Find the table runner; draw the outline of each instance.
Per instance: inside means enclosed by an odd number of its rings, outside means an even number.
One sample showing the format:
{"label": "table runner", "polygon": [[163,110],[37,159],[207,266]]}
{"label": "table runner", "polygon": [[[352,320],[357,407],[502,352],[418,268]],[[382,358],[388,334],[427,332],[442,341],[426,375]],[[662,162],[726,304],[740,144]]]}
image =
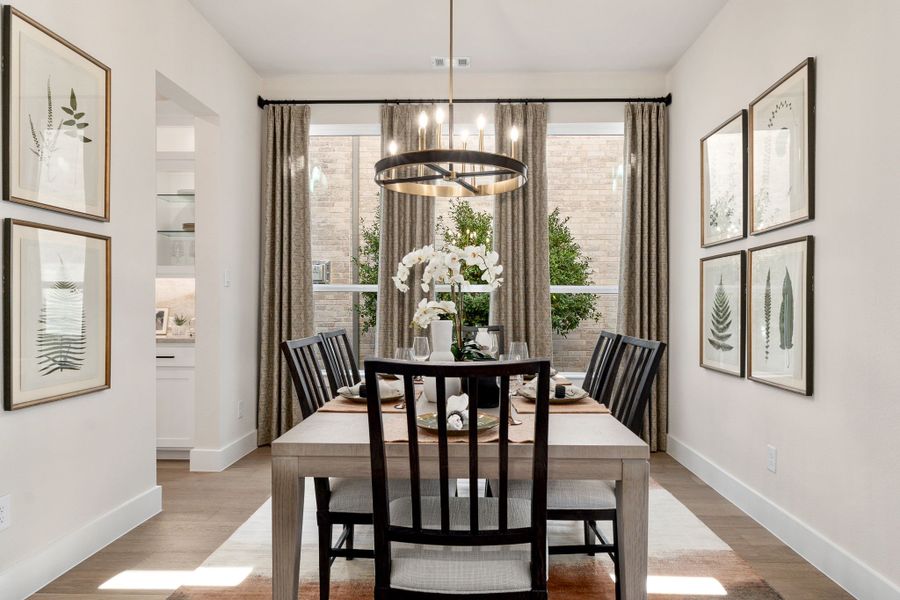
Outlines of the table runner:
{"label": "table runner", "polygon": [[[550,404],[549,411],[552,414],[609,414],[609,409],[589,396],[575,402],[564,404]],[[518,412],[523,415],[534,414],[535,410],[535,402],[514,394],[510,399]]]}
{"label": "table runner", "polygon": [[[408,442],[407,423],[405,416],[393,414],[384,414],[383,421],[384,440],[388,443]],[[534,415],[521,415],[518,420],[522,421],[522,425],[509,425],[509,442],[514,443],[534,443]],[[500,430],[499,426],[479,434],[478,438],[480,443],[498,442]],[[418,439],[420,443],[438,443],[438,435],[419,428],[418,433]],[[448,443],[465,443],[469,440],[467,435],[448,436]]]}

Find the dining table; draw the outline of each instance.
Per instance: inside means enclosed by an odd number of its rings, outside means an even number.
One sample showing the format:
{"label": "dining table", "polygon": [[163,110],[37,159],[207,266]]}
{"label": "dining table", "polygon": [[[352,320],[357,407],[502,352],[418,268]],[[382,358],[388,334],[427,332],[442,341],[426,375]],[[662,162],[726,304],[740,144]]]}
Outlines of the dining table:
{"label": "dining table", "polygon": [[[648,550],[649,446],[600,405],[580,410],[575,406],[555,405],[550,406],[548,446],[548,478],[552,480],[615,480],[619,571],[621,597],[626,600],[646,600]],[[336,398],[272,442],[272,519],[273,599],[278,600],[296,600],[298,596],[305,483],[307,477],[370,478],[371,474],[367,412],[364,405]],[[524,428],[529,426],[528,404],[519,396],[513,396],[513,414],[524,424],[510,427],[509,462],[509,479],[531,479],[533,442]],[[403,438],[392,440],[387,436],[385,452],[391,477],[409,477],[408,444]],[[479,435],[479,478],[497,478],[499,444],[495,436]],[[420,472],[422,477],[438,478],[438,444],[419,435]],[[468,478],[468,444],[448,444],[450,477]],[[382,404],[385,431],[405,431],[405,416],[393,400]],[[418,414],[435,410],[434,406],[420,393],[415,405]],[[487,413],[497,414],[497,409],[482,409]]]}

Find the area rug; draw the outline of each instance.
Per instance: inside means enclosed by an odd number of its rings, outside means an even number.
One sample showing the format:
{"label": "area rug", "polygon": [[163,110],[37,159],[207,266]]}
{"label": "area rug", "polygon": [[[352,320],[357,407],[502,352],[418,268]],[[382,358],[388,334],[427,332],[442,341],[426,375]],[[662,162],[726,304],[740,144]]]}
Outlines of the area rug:
{"label": "area rug", "polygon": [[[648,590],[652,598],[679,600],[724,597],[734,600],[774,600],[782,598],[719,538],[670,493],[651,480],[650,498]],[[215,588],[215,577],[210,578],[209,587],[181,587],[168,600],[269,600],[271,596],[271,501],[267,501],[223,544],[200,567],[208,573],[240,573],[239,582]],[[615,598],[611,561],[605,556],[551,556],[549,595],[553,599]],[[331,599],[336,600],[353,600],[372,597],[373,561],[360,559],[349,561],[337,559],[332,568]],[[300,599],[318,599],[317,544],[313,489],[307,489],[302,545]],[[581,524],[552,522],[549,526],[550,543],[579,543],[582,535]],[[356,547],[371,547],[371,527],[357,527]]]}

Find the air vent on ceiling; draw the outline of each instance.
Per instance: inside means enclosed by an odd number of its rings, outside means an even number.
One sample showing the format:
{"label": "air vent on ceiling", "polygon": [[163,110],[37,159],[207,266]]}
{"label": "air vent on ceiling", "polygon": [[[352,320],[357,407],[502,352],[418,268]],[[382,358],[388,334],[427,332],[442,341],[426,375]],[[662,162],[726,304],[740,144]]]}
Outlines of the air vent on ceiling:
{"label": "air vent on ceiling", "polygon": [[[449,57],[432,57],[431,62],[434,69],[444,69],[448,68],[449,62]],[[453,62],[454,68],[466,68],[470,67],[470,57],[454,57]]]}

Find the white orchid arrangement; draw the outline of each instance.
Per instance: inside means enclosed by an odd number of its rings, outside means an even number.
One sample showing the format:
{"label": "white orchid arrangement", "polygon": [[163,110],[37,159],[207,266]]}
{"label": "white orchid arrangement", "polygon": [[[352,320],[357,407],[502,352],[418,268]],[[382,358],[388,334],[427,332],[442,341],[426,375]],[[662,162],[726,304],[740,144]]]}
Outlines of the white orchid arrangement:
{"label": "white orchid arrangement", "polygon": [[480,279],[493,290],[497,289],[503,282],[501,275],[503,268],[499,263],[499,256],[497,252],[487,250],[484,245],[468,246],[461,248],[451,245],[441,248],[427,245],[406,254],[398,265],[397,272],[392,279],[396,288],[402,293],[406,293],[411,287],[406,283],[413,268],[421,264],[426,265],[419,285],[426,294],[437,284],[449,284],[451,301],[435,301],[421,300],[413,317],[413,325],[422,328],[446,315],[455,321],[457,336],[457,348],[463,348],[462,339],[463,306],[462,299],[463,287],[468,284],[461,271],[466,267],[475,267],[481,271]]}

